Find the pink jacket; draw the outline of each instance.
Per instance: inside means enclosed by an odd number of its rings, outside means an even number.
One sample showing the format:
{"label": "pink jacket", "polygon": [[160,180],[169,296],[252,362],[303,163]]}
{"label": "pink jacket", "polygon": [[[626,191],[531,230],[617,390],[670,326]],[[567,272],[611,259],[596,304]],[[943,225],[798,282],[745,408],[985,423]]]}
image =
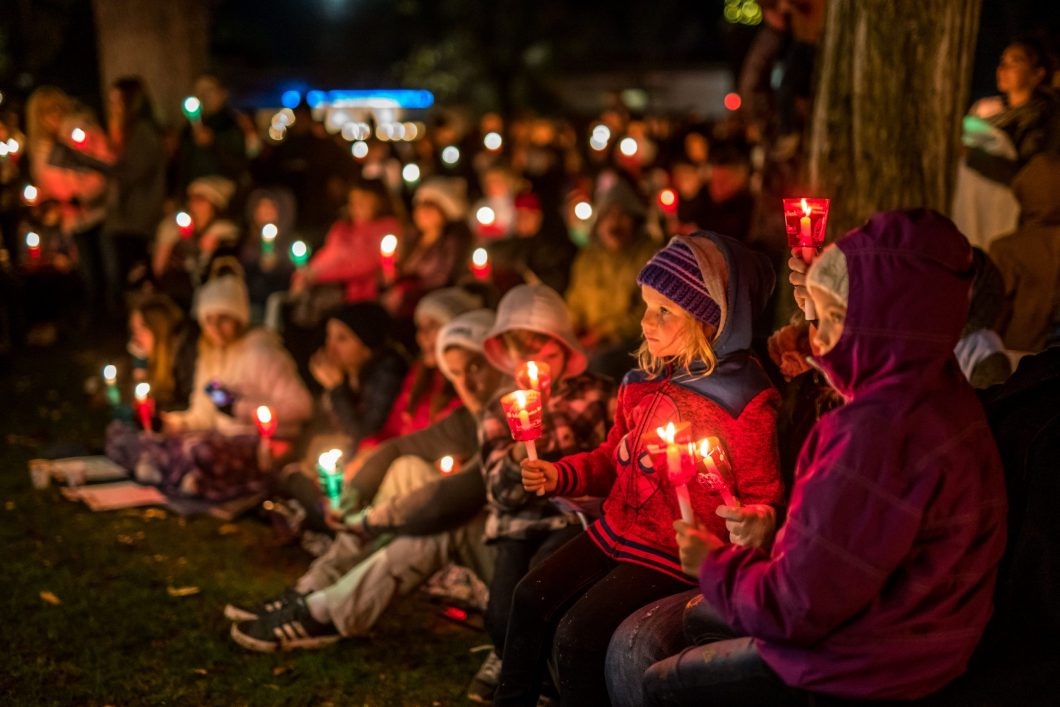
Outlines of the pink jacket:
{"label": "pink jacket", "polygon": [[327,234],[323,246],[311,259],[308,268],[309,281],[314,284],[345,283],[347,302],[374,299],[377,295],[377,282],[380,271],[380,240],[387,234],[401,235],[399,222],[392,217],[385,217],[364,224],[356,225],[345,219],[336,221]]}

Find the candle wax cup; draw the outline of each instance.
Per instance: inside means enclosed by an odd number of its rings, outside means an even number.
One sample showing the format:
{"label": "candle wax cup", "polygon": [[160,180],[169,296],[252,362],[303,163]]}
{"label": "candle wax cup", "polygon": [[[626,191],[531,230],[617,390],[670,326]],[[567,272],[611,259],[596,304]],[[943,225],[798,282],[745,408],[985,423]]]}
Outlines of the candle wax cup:
{"label": "candle wax cup", "polygon": [[681,484],[687,484],[696,474],[696,463],[690,445],[686,444],[649,444],[647,448],[652,461],[653,468],[660,474],[666,475],[674,485]]}
{"label": "candle wax cup", "polygon": [[121,404],[121,394],[119,389],[115,383],[108,383],[106,386],[106,397],[109,404],[115,406]]}
{"label": "candle wax cup", "polygon": [[[536,440],[542,436],[543,417],[542,413],[541,396],[536,390],[521,390],[505,396],[500,400],[506,416],[514,439],[518,441]],[[525,400],[525,406],[519,406],[518,393],[522,393]]]}
{"label": "candle wax cup", "polygon": [[343,474],[341,471],[329,472],[324,471],[324,487],[325,493],[331,504],[332,508],[338,508],[340,503],[343,485]]}
{"label": "candle wax cup", "polygon": [[829,207],[829,198],[807,198],[786,198],[782,199],[786,233],[789,248],[821,248],[824,244]]}

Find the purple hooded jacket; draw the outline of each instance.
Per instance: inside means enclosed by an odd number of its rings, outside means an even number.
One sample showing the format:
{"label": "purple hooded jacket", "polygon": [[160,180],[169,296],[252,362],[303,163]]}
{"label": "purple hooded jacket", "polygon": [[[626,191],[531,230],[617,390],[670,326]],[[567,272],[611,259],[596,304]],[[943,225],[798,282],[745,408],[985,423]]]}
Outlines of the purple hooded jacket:
{"label": "purple hooded jacket", "polygon": [[801,450],[787,519],[770,552],[727,546],[710,554],[701,569],[701,590],[736,630],[752,636],[763,659],[789,686],[847,698],[912,699],[934,692],[963,672],[990,615],[997,565],[1004,549],[1006,502],[1002,466],[982,408],[954,359],[953,349],[967,314],[971,275],[971,247],[951,222],[932,210],[881,213],[837,242],[848,263],[849,297],[845,328],[836,346],[816,362],[849,402],[819,419]]}

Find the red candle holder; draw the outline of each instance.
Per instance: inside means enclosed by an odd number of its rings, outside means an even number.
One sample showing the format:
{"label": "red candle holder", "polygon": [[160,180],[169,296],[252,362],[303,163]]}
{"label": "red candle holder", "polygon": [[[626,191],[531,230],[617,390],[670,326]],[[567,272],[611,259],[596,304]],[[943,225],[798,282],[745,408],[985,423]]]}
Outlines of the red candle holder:
{"label": "red candle holder", "polygon": [[673,484],[685,484],[692,479],[695,474],[696,461],[693,452],[691,427],[689,422],[670,423],[647,434],[647,448],[655,470],[660,473],[666,473]]}
{"label": "red candle holder", "polygon": [[396,253],[399,243],[397,237],[392,234],[385,234],[380,242],[380,262],[383,275],[387,282],[392,281],[396,276]]}
{"label": "red candle holder", "polygon": [[541,396],[538,391],[520,389],[501,397],[501,403],[509,424],[513,438],[517,441],[532,442],[542,436],[543,414]]}
{"label": "red candle holder", "polygon": [[260,435],[265,438],[271,438],[275,433],[278,423],[270,407],[265,405],[260,405],[256,410],[256,426]]}
{"label": "red candle holder", "polygon": [[144,431],[147,432],[152,432],[152,422],[155,412],[155,401],[150,395],[151,386],[147,383],[143,382],[136,385],[134,392],[134,396],[136,403],[136,411]]}
{"label": "red candle holder", "polygon": [[664,188],[657,194],[657,202],[660,209],[666,216],[674,216],[677,212],[679,202],[679,198],[677,192],[671,188]]}
{"label": "red candle holder", "polygon": [[[785,225],[789,248],[800,250],[801,257],[806,264],[811,263],[824,243],[830,199],[825,198],[783,198]],[[809,321],[816,320],[816,313],[812,300],[808,299],[804,308],[805,317]]]}
{"label": "red candle holder", "polygon": [[483,281],[488,280],[491,275],[491,267],[486,249],[479,247],[473,253],[469,267],[470,271],[476,280]]}
{"label": "red candle holder", "polygon": [[735,479],[727,455],[719,438],[714,435],[703,439],[696,443],[695,449],[700,459],[699,466],[698,480],[716,491],[721,495],[726,506],[740,506],[739,502],[733,492],[735,485]]}
{"label": "red candle holder", "polygon": [[522,389],[536,390],[541,396],[543,406],[547,406],[549,400],[552,382],[550,367],[547,363],[528,361],[516,368],[514,376],[517,385]]}
{"label": "red candle holder", "polygon": [[442,475],[448,475],[453,473],[459,471],[460,467],[459,461],[453,455],[446,455],[437,460],[436,467]]}

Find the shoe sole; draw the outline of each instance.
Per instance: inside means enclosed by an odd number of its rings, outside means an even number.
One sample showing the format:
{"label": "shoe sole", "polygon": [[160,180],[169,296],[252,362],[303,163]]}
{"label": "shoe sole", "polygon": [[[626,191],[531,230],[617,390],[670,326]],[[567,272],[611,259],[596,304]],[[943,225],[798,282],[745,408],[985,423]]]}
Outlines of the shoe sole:
{"label": "shoe sole", "polygon": [[223,614],[225,618],[233,622],[248,621],[258,620],[258,615],[232,604],[227,604],[224,608]]}
{"label": "shoe sole", "polygon": [[230,631],[230,636],[237,644],[246,649],[258,652],[268,652],[285,651],[299,649],[316,649],[337,643],[342,637],[338,636],[312,637],[284,642],[274,641],[264,641],[248,635],[240,631],[237,624],[232,624]]}

